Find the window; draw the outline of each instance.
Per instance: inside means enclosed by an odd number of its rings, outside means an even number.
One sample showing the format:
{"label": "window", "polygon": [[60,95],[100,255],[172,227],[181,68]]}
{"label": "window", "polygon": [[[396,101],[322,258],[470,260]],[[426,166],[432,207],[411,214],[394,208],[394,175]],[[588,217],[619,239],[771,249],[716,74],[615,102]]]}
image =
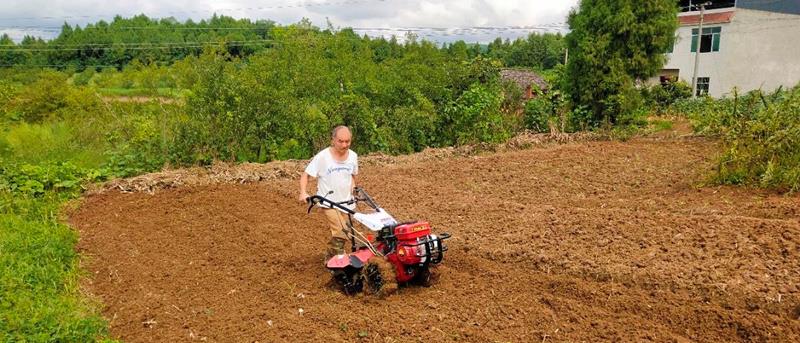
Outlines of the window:
{"label": "window", "polygon": [[663,86],[673,83],[677,82],[678,78],[676,75],[661,75],[659,78],[660,84]]}
{"label": "window", "polygon": [[696,96],[707,95],[709,90],[710,77],[699,77],[697,78],[696,91]]}
{"label": "window", "polygon": [[[708,28],[703,28],[703,32],[700,36],[700,53],[713,52],[719,51],[721,31],[721,27],[710,27]],[[694,28],[696,29],[692,29],[691,52],[696,52],[698,35],[698,29]]]}

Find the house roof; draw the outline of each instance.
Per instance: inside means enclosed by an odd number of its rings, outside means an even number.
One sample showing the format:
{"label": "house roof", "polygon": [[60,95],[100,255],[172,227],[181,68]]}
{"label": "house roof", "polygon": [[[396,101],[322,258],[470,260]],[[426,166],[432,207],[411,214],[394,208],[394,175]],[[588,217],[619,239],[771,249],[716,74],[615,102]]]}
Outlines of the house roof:
{"label": "house roof", "polygon": [[[732,10],[728,11],[711,13],[705,13],[703,17],[703,21],[704,25],[709,24],[714,24],[729,23],[731,22],[735,12]],[[700,14],[696,12],[690,12],[693,14],[686,15],[682,15],[678,17],[681,26],[696,25],[700,22]]]}
{"label": "house roof", "polygon": [[792,0],[772,0],[768,1],[762,0],[737,0],[736,7],[746,9],[758,10],[772,12],[800,15],[800,1]]}
{"label": "house roof", "polygon": [[516,69],[502,69],[500,72],[501,79],[510,80],[518,84],[522,89],[526,89],[530,85],[536,85],[539,89],[544,90],[549,89],[549,85],[542,77],[535,73],[531,71]]}

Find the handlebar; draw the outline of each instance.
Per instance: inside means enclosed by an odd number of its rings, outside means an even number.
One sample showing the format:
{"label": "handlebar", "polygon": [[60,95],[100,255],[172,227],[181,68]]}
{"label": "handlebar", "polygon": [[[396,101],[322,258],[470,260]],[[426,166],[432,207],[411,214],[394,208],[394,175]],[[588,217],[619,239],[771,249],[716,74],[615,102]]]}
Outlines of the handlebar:
{"label": "handlebar", "polygon": [[356,195],[355,199],[366,202],[370,207],[376,210],[379,208],[378,204],[371,198],[363,188],[359,187],[355,187],[354,192]]}
{"label": "handlebar", "polygon": [[355,214],[356,212],[344,206],[345,205],[350,205],[356,203],[357,199],[353,199],[341,202],[335,202],[319,195],[314,195],[305,199],[310,204],[306,213],[310,213],[311,209],[318,204],[327,205],[332,208],[337,208],[349,214]]}
{"label": "handlebar", "polygon": [[[379,208],[378,204],[371,198],[363,188],[359,187],[355,187],[354,190],[355,195],[352,199],[340,202],[335,202],[325,197],[318,195],[309,196],[306,199],[309,205],[307,213],[310,213],[311,209],[318,204],[326,205],[331,208],[337,208],[351,215],[357,213],[344,205],[351,205],[361,201],[366,202],[372,209],[378,210]],[[327,194],[333,193],[331,192]]]}

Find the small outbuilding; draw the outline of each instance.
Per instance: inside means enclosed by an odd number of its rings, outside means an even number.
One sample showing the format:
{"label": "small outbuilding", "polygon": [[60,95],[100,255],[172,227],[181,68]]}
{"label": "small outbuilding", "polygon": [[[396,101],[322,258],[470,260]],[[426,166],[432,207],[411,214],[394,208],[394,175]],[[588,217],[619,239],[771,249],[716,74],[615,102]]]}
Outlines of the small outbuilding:
{"label": "small outbuilding", "polygon": [[527,100],[535,97],[537,93],[534,89],[537,89],[542,92],[547,92],[549,88],[548,83],[539,75],[532,71],[519,69],[501,69],[500,74],[501,78],[505,80],[509,80],[517,84],[523,91],[523,99]]}

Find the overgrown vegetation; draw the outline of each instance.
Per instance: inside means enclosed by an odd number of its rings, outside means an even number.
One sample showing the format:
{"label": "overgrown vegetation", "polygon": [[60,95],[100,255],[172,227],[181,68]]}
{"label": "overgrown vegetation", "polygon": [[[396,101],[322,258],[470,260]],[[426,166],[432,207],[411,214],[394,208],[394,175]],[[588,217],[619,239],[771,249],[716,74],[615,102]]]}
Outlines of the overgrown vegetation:
{"label": "overgrown vegetation", "polygon": [[160,168],[166,159],[159,148],[149,148],[161,141],[160,119],[168,119],[171,105],[154,103],[123,103],[103,100],[92,88],[70,86],[66,74],[53,71],[34,71],[26,70],[0,82],[0,202],[0,342],[92,342],[107,336],[107,323],[99,316],[98,305],[92,303],[79,291],[78,281],[81,276],[76,250],[77,232],[62,223],[59,217],[60,208],[65,202],[78,196],[86,184],[117,176],[131,175]]}
{"label": "overgrown vegetation", "polygon": [[44,165],[19,165],[0,160],[0,236],[0,342],[84,342],[95,341],[107,335],[107,323],[99,315],[97,305],[90,302],[80,292],[78,281],[80,276],[77,254],[74,248],[77,241],[77,232],[60,222],[58,216],[60,204],[77,195],[83,182],[95,180],[97,175],[67,163]]}
{"label": "overgrown vegetation", "polygon": [[794,192],[800,190],[800,85],[788,90],[779,89],[771,94],[766,94],[758,89],[741,96],[734,92],[734,97],[717,100],[710,98],[677,101],[672,107],[672,111],[685,114],[690,118],[696,131],[702,134],[720,137],[724,145],[724,151],[718,159],[713,181],[720,184],[741,184]]}

